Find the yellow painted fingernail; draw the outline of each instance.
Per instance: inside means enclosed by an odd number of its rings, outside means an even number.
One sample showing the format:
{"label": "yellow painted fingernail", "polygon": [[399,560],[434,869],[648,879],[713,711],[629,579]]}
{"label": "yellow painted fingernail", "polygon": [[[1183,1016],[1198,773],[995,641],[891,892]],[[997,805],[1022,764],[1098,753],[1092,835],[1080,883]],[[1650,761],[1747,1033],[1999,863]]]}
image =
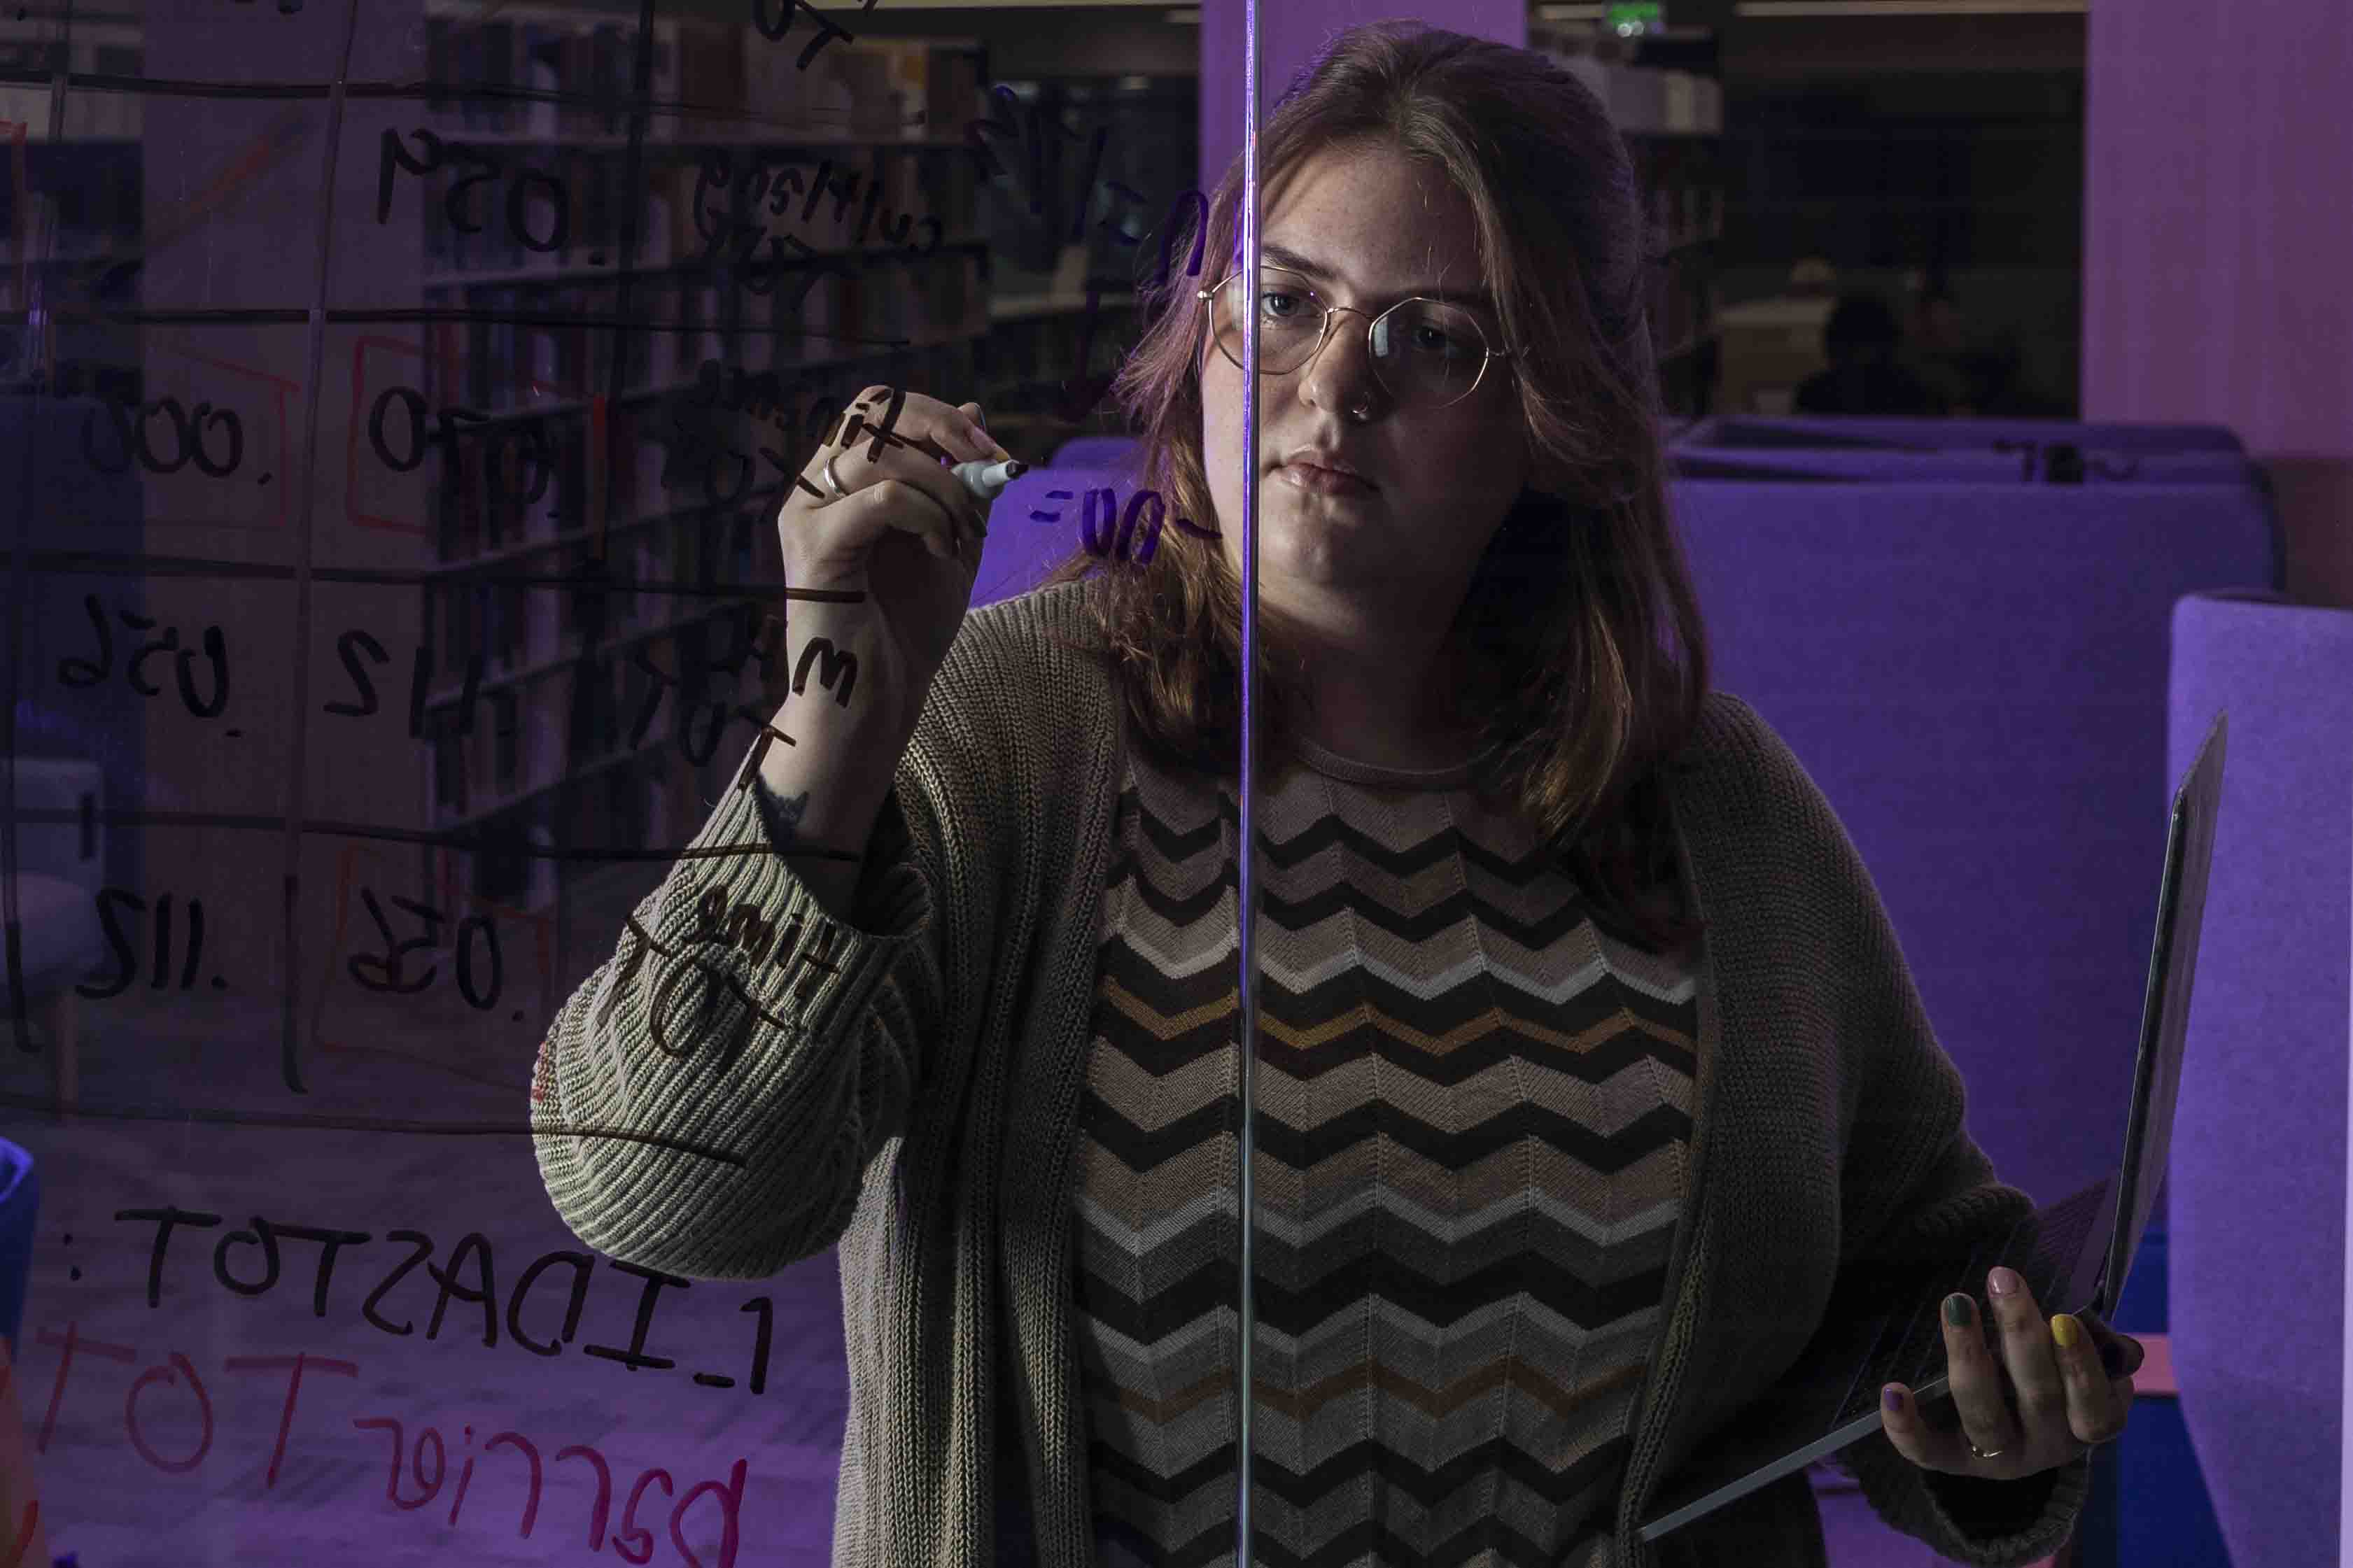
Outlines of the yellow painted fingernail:
{"label": "yellow painted fingernail", "polygon": [[2052,1331],[2057,1343],[2063,1349],[2073,1351],[2082,1342],[2083,1334],[2079,1323],[2072,1315],[2057,1314],[2052,1320]]}

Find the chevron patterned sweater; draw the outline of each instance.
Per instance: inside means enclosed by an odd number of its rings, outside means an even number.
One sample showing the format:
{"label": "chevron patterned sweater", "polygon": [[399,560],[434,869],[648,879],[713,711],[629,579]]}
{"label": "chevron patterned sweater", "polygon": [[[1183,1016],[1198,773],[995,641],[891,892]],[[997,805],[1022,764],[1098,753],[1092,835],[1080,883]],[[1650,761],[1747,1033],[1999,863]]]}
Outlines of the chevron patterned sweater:
{"label": "chevron patterned sweater", "polygon": [[[1439,773],[1373,769],[1312,748],[1261,798],[1252,1521],[1255,1554],[1271,1563],[1616,1567],[1823,1563],[1813,1491],[1799,1473],[1648,1545],[1632,1530],[1662,1478],[1785,1369],[1817,1326],[1841,1269],[1926,1249],[1962,1251],[2026,1212],[1962,1127],[1963,1085],[1930,1030],[1867,871],[1796,758],[1745,704],[1718,693],[1672,788],[1683,871],[1712,928],[1688,952],[1654,955],[1603,934],[1522,824],[1477,804],[1474,759]],[[741,1153],[737,1165],[651,1143],[542,1132],[538,1158],[557,1211],[583,1240],[619,1258],[701,1279],[755,1279],[839,1244],[852,1391],[836,1521],[837,1567],[1231,1563],[1238,1481],[1238,810],[1230,784],[1160,770],[1124,745],[1109,681],[1045,634],[1080,635],[1078,584],[974,611],[940,673],[879,826],[851,920],[828,918],[769,844],[783,830],[763,789],[730,790],[692,849],[638,911],[640,927],[562,1009],[535,1075],[538,1124],[619,1126]],[[2055,1551],[2083,1504],[2085,1462],[2021,1483],[1925,1474],[1875,1436],[1846,1455],[1882,1518],[1959,1563],[2021,1564]],[[713,909],[738,940],[709,941]]]}

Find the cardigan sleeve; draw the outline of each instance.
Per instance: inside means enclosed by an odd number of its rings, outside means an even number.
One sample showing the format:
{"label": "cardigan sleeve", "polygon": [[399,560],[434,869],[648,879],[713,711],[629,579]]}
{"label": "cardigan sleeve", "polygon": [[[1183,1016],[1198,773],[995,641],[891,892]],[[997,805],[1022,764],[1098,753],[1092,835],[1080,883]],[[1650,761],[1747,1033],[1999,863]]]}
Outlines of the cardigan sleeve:
{"label": "cardigan sleeve", "polygon": [[534,1075],[531,1111],[542,1179],[562,1219],[582,1241],[620,1260],[701,1279],[756,1279],[835,1246],[851,1221],[871,1162],[907,1125],[940,1063],[940,1045],[961,1013],[950,951],[970,953],[940,902],[947,889],[990,885],[985,868],[963,864],[1003,836],[955,830],[953,823],[993,823],[990,802],[1004,795],[955,693],[986,670],[964,636],[934,682],[869,843],[859,885],[843,919],[828,913],[780,850],[791,817],[745,765],[729,783],[707,824],[622,931],[616,951],[560,1008]]}
{"label": "cardigan sleeve", "polygon": [[[1831,816],[1812,847],[1847,894],[1836,901],[1849,928],[1836,933],[1851,960],[1832,984],[1844,1142],[1841,1176],[1841,1253],[1833,1295],[1878,1273],[1915,1279],[1921,1265],[1967,1258],[1979,1245],[2004,1237],[2033,1211],[2026,1193],[1997,1181],[1991,1163],[1965,1128],[1966,1091],[1959,1071],[1935,1037],[1876,887],[1842,827]],[[1986,1568],[2010,1568],[2055,1554],[2072,1531],[2089,1490],[2089,1457],[2019,1481],[1996,1481],[1926,1470],[1897,1453],[1883,1430],[1850,1447],[1841,1457],[1881,1519],[1954,1561]]]}

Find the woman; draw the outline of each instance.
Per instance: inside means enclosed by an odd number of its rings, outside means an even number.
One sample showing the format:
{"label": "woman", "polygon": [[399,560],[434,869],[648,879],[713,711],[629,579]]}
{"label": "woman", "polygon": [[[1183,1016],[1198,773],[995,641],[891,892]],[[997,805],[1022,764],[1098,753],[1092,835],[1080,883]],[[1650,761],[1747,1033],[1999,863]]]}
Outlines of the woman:
{"label": "woman", "polygon": [[[543,1123],[616,1125],[738,1154],[735,1164],[646,1142],[541,1134],[543,1175],[567,1225],[616,1257],[700,1278],[754,1279],[839,1244],[852,1384],[834,1561],[845,1564],[1230,1561],[1237,1477],[1236,921],[1240,477],[1260,483],[1263,936],[1253,1531],[1266,1555],[1381,1562],[1821,1563],[1820,1520],[1800,1473],[1646,1547],[1633,1531],[1662,1478],[1792,1362],[1844,1269],[1966,1248],[2025,1212],[1963,1130],[1961,1082],[1931,1035],[1866,872],[1803,769],[1754,713],[1706,689],[1697,609],[1667,526],[1635,189],[1623,148],[1591,94],[1538,56],[1408,25],[1345,33],[1266,126],[1259,444],[1243,449],[1238,168],[1209,204],[1208,277],[1170,277],[1116,392],[1145,443],[1143,481],[1215,529],[1167,531],[1146,570],[1075,560],[1039,592],[965,616],[985,521],[941,463],[999,456],[976,405],[903,395],[887,442],[858,424],[819,453],[778,521],[788,581],[860,602],[794,602],[791,632],[855,658],[855,700],[795,700],[693,847],[557,1022],[537,1074]],[[1882,1516],[1961,1562],[2021,1563],[2055,1550],[2082,1505],[2089,1439],[2112,1436],[2131,1392],[2013,1297],[1998,1351],[1974,1324],[1949,1333],[1963,1430],[1935,1432],[1908,1406],[1850,1456]]]}

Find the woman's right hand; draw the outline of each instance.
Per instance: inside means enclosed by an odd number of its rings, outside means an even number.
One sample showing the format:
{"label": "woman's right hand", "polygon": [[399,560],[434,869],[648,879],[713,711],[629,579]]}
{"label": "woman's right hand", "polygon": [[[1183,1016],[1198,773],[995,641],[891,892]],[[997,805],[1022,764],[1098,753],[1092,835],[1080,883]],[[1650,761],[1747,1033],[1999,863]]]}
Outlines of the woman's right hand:
{"label": "woman's right hand", "polygon": [[[835,640],[860,619],[871,623],[871,637],[858,639],[881,668],[861,668],[858,688],[908,731],[969,605],[985,540],[988,509],[950,472],[949,461],[999,460],[1010,456],[981,428],[978,403],[954,407],[924,395],[909,392],[878,459],[873,442],[893,393],[887,386],[868,387],[853,404],[862,425],[845,420],[833,440],[819,447],[802,475],[820,494],[794,485],[778,512],[777,528],[787,587],[863,593],[862,604],[792,601],[787,624]],[[845,493],[834,498],[824,471],[829,460]]]}

